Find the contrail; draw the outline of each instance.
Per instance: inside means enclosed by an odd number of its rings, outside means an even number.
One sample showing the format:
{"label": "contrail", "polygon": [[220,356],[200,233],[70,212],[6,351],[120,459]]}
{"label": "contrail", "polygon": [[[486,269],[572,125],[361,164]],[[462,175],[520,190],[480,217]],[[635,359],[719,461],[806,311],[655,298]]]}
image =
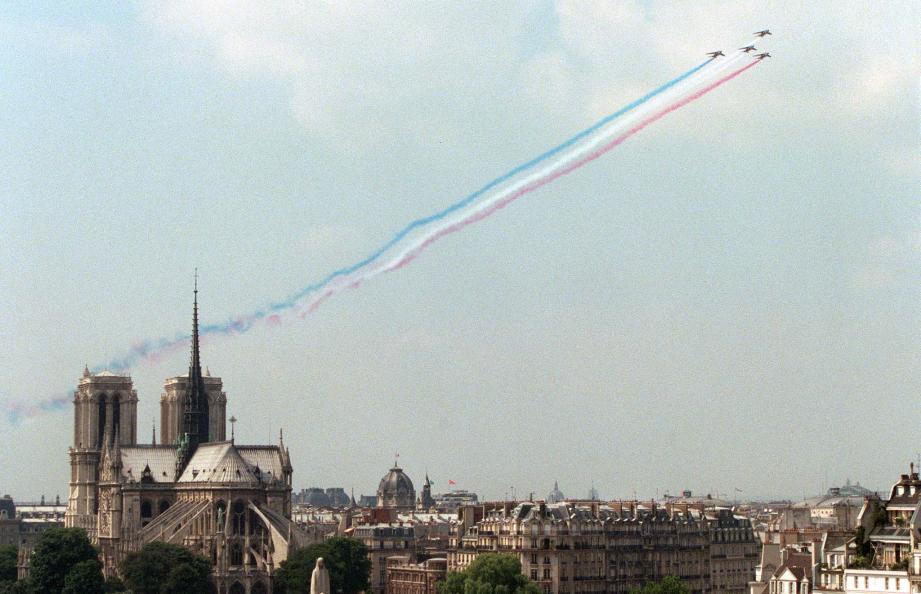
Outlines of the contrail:
{"label": "contrail", "polygon": [[[561,143],[494,179],[476,191],[436,213],[412,221],[366,258],[332,272],[320,281],[303,288],[288,298],[223,323],[202,325],[199,331],[202,337],[244,333],[260,319],[275,325],[283,313],[303,307],[302,315],[312,312],[328,298],[344,288],[355,288],[368,278],[406,266],[437,240],[486,218],[521,197],[597,159],[651,124],[735,78],[758,63],[753,62],[709,83],[705,83],[734,64],[741,58],[738,52],[725,60],[716,62],[712,59],[701,63],[620,109],[608,115]],[[94,373],[106,369],[117,372],[129,369],[141,361],[153,361],[188,344],[189,335],[178,331],[173,337],[144,340],[133,345],[123,356],[91,369]],[[12,402],[8,404],[8,419],[11,424],[51,411],[64,409],[70,396],[60,396],[31,404]],[[398,252],[387,256],[393,248],[405,242],[412,234],[417,236]]]}
{"label": "contrail", "polygon": [[647,118],[642,121],[600,148],[568,165],[505,196],[469,217],[451,225],[437,230],[400,258],[387,266],[384,271],[392,271],[404,267],[415,259],[423,251],[439,239],[486,218],[521,197],[548,184],[553,181],[568,174],[597,159],[656,121],[690,103],[700,98],[758,64],[757,60],[740,68]]}
{"label": "contrail", "polygon": [[[495,188],[584,140],[603,127],[679,85],[715,62],[708,59],[656,88],[645,95],[603,118],[561,143],[492,180],[476,191],[436,213],[415,220],[406,225],[387,242],[363,259],[330,273],[320,281],[307,286],[293,294],[289,298],[221,323],[201,325],[200,335],[231,335],[246,332],[258,321],[303,306],[307,308],[307,312],[315,310],[318,304],[336,292],[328,290],[332,284],[353,274],[373,263],[416,230],[441,220],[465,208]],[[133,345],[126,354],[91,369],[94,373],[106,369],[117,372],[129,369],[139,361],[183,347],[189,341],[189,334],[178,332],[173,336],[141,341]],[[353,285],[355,281],[347,281],[345,285]],[[303,303],[308,296],[314,297]]]}

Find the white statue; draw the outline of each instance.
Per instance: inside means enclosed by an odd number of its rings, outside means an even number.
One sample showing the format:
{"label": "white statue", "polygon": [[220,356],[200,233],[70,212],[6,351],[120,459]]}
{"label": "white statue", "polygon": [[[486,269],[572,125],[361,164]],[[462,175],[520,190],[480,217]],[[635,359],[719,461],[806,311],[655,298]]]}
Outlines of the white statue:
{"label": "white statue", "polygon": [[330,594],[330,586],[329,573],[325,566],[324,559],[321,557],[316,559],[316,564],[311,576],[311,583],[310,594]]}

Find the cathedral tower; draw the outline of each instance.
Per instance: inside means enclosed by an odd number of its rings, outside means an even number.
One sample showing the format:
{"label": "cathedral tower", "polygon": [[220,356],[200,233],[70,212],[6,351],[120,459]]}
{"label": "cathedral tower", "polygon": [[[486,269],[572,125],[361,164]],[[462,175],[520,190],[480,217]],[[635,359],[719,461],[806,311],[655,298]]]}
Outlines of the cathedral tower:
{"label": "cathedral tower", "polygon": [[94,374],[85,368],[74,395],[75,420],[73,445],[70,449],[71,476],[69,497],[65,520],[66,526],[85,528],[92,538],[95,532],[98,501],[99,464],[102,452],[108,445],[135,445],[137,436],[137,395],[130,376],[116,374],[106,371]]}

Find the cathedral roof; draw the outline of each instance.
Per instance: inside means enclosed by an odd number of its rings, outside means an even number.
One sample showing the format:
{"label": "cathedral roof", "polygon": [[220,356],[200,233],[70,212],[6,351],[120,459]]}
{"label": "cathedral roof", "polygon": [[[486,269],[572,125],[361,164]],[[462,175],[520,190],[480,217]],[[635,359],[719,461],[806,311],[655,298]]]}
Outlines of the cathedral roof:
{"label": "cathedral roof", "polygon": [[257,484],[261,482],[231,442],[216,442],[200,444],[177,482],[184,483],[192,482]]}
{"label": "cathedral roof", "polygon": [[235,446],[237,451],[240,455],[252,469],[258,468],[261,473],[263,481],[278,480],[284,480],[284,470],[278,446],[251,446],[242,445]]}
{"label": "cathedral roof", "polygon": [[176,457],[177,453],[175,447],[167,445],[161,446],[121,446],[121,474],[128,481],[140,481],[145,467],[150,467],[152,482],[163,483],[170,483],[174,480]]}

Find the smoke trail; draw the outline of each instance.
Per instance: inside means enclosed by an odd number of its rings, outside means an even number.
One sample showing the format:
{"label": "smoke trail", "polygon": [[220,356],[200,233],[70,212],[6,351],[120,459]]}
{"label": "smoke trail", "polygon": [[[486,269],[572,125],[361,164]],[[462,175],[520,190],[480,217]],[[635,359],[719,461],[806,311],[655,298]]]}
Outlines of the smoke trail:
{"label": "smoke trail", "polygon": [[[555,169],[575,160],[581,155],[589,152],[616,134],[618,130],[629,128],[632,122],[641,120],[645,115],[673,102],[672,95],[682,96],[703,84],[709,79],[730,67],[745,55],[738,52],[730,57],[705,71],[701,71],[699,75],[704,77],[703,81],[690,77],[678,82],[667,91],[653,98],[647,97],[646,101],[628,114],[616,120],[606,118],[605,126],[598,125],[593,127],[596,133],[592,136],[582,137],[583,143],[569,143],[570,150],[564,152],[554,161],[544,165],[530,173],[526,177],[518,179],[511,185],[486,194],[486,199],[479,203],[474,203],[455,214],[464,219],[469,218],[477,210],[487,207],[498,199],[523,187],[532,181],[540,179]],[[414,241],[410,239],[410,245],[388,260],[381,258],[349,275],[335,279],[326,285],[322,294],[316,293],[308,298],[303,305],[302,318],[316,310],[319,305],[333,294],[347,287],[352,289],[364,280],[376,276],[396,259],[413,249]],[[437,229],[454,224],[450,218],[445,217],[440,220]],[[423,229],[421,236],[422,241],[434,232],[429,229]]]}
{"label": "smoke trail", "polygon": [[[313,303],[301,304],[302,300],[312,295],[317,299],[316,293],[323,292],[318,298],[322,301],[329,297],[326,293],[331,284],[358,271],[374,262],[414,231],[441,220],[466,207],[491,190],[578,143],[603,127],[692,77],[709,65],[714,63],[714,59],[708,59],[665,83],[638,99],[610,114],[561,143],[528,161],[515,167],[464,198],[433,214],[410,222],[387,242],[363,259],[330,273],[320,281],[307,286],[283,300],[228,321],[216,324],[201,324],[200,335],[227,335],[240,334],[249,330],[254,323],[271,315],[282,313],[303,304],[311,312],[317,308]],[[180,332],[174,336],[142,341],[132,346],[126,354],[91,369],[94,373],[106,369],[118,372],[128,370],[140,361],[184,347],[190,338],[188,334]]]}
{"label": "smoke trail", "polygon": [[590,154],[500,199],[486,208],[475,213],[471,216],[449,226],[438,229],[401,257],[387,266],[384,271],[393,271],[406,266],[431,245],[443,237],[458,231],[491,215],[521,197],[555,180],[568,174],[597,159],[643,129],[667,115],[696,100],[757,65],[760,61],[754,61],[736,70],[649,117]]}
{"label": "smoke trail", "polygon": [[[312,312],[331,296],[343,288],[356,288],[364,279],[405,266],[437,240],[489,216],[513,201],[596,159],[655,121],[700,97],[752,67],[757,61],[743,67],[646,118],[610,142],[582,157],[578,156],[598,145],[632,120],[651,110],[667,96],[689,92],[682,85],[695,88],[701,84],[694,76],[699,73],[707,79],[723,71],[740,58],[735,55],[704,71],[714,60],[705,61],[576,134],[560,144],[499,176],[463,199],[432,215],[414,220],[366,258],[329,274],[323,279],[298,291],[287,299],[220,324],[207,324],[200,327],[201,336],[231,335],[246,332],[258,321],[264,319],[274,325],[280,323],[279,313],[303,307],[303,315]],[[138,342],[123,356],[91,369],[95,373],[102,370],[125,371],[140,361],[153,361],[188,344],[189,335],[179,332],[173,336]],[[31,405],[8,403],[8,417],[11,423],[52,410],[60,410],[69,401],[69,397],[58,397]],[[474,212],[463,210],[496,188],[561,153],[562,157],[541,171],[521,180],[476,206]],[[380,258],[415,231],[424,230],[420,238],[385,263]],[[455,212],[463,218],[456,221],[447,220]],[[443,223],[433,229],[422,229],[434,223]],[[604,128],[603,134],[591,136]],[[563,152],[577,146],[575,151]]]}

